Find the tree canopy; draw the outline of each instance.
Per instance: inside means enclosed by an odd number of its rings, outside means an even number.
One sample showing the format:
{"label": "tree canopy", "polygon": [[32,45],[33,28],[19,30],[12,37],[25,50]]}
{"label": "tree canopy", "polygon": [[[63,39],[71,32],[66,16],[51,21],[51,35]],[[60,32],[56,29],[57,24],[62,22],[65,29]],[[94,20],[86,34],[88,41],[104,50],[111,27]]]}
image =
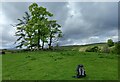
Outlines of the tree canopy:
{"label": "tree canopy", "polygon": [[114,43],[112,39],[108,39],[107,43],[109,47],[115,46],[114,45]]}
{"label": "tree canopy", "polygon": [[25,17],[24,15],[22,19],[18,19],[19,23],[14,26],[17,28],[17,32],[14,34],[19,37],[18,38],[15,43],[18,43],[18,46],[15,47],[19,48],[26,47],[28,49],[44,49],[45,42],[46,43],[47,43],[49,47],[49,49],[52,49],[52,43],[56,41],[57,39],[57,42],[59,38],[62,37],[62,31],[60,29],[61,27],[62,26],[57,23],[57,20],[50,20],[50,16],[51,17],[54,15],[51,13],[45,8],[41,6],[37,6],[39,5],[36,3],[34,3],[29,6],[29,12],[25,12]]}

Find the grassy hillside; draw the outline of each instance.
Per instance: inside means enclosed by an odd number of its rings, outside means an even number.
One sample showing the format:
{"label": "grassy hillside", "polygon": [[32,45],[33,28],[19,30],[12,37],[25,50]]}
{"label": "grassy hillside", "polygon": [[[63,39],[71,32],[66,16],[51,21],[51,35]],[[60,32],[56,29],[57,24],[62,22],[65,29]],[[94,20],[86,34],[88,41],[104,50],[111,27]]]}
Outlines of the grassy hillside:
{"label": "grassy hillside", "polygon": [[2,55],[0,55],[0,82],[2,79]]}
{"label": "grassy hillside", "polygon": [[[54,49],[61,50],[65,50],[63,51],[68,50],[66,51],[71,50],[75,50],[84,52],[88,47],[90,47],[97,46],[102,47],[108,44],[104,43],[93,43],[95,44],[91,44],[81,45],[74,45],[64,46],[54,47]],[[20,52],[25,50],[17,49],[18,50],[14,49],[16,50],[12,49],[14,50],[6,49],[1,50],[8,54],[13,53],[15,53]]]}
{"label": "grassy hillside", "polygon": [[62,46],[59,48],[66,50],[74,50],[83,51],[84,52],[88,47],[99,46],[101,48],[106,45],[108,44],[105,43],[96,43],[92,44],[82,45],[74,45],[66,46]]}
{"label": "grassy hillside", "polygon": [[[84,52],[66,50],[64,51],[42,51],[28,52],[14,53],[10,53],[3,55],[2,59],[3,63],[3,77],[2,75],[3,80],[117,80],[118,78],[118,64],[117,55],[113,54],[94,53],[90,53]],[[83,64],[85,67],[87,76],[84,78],[82,78],[78,79],[73,78],[71,77],[77,74],[75,72],[76,66],[79,64]]]}

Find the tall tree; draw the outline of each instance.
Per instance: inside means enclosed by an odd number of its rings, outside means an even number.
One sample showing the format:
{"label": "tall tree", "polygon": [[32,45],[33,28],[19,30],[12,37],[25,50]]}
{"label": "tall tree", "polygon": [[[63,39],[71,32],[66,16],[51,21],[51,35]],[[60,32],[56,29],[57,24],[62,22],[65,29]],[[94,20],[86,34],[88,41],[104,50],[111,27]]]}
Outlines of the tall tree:
{"label": "tall tree", "polygon": [[16,31],[15,36],[19,36],[20,37],[16,40],[15,44],[16,43],[18,42],[18,46],[15,47],[20,48],[21,48],[25,45],[26,41],[25,40],[26,36],[26,32],[25,29],[29,20],[30,20],[30,16],[27,11],[26,13],[25,11],[25,16],[23,16],[23,19],[18,19],[19,23],[14,26],[17,27],[17,33]]}
{"label": "tall tree", "polygon": [[52,49],[52,44],[53,42],[58,40],[59,37],[62,37],[62,31],[60,29],[61,26],[58,24],[56,20],[50,20],[49,23],[49,45],[48,43],[49,49]]}
{"label": "tall tree", "polygon": [[[40,40],[43,40],[46,38],[43,39],[43,31],[42,33],[43,29],[44,27],[45,29],[45,23],[47,22],[47,18],[53,16],[53,14],[47,11],[46,8],[44,8],[40,6],[40,7],[35,3],[33,3],[33,4],[29,6],[29,9],[31,13],[32,17],[32,21],[34,24],[34,29],[36,33],[37,39],[37,45],[39,50],[40,48]],[[44,32],[45,32],[45,31],[44,30]],[[45,36],[45,35],[44,34],[44,36]],[[43,42],[44,44],[44,41]]]}
{"label": "tall tree", "polygon": [[19,37],[16,42],[18,42],[19,45],[17,47],[23,48],[21,47],[25,46],[29,49],[37,49],[35,48],[39,49],[44,48],[44,44],[47,43],[49,43],[49,47],[51,50],[52,43],[56,41],[54,40],[58,40],[58,38],[62,36],[62,33],[60,29],[61,26],[58,24],[56,20],[49,20],[48,18],[52,17],[54,15],[48,11],[47,10],[46,8],[39,6],[35,3],[34,3],[29,6],[29,10],[30,14],[29,15],[26,11],[25,13],[25,17],[24,15],[23,19],[17,19],[21,22],[16,25],[17,29],[16,36],[20,36]]}

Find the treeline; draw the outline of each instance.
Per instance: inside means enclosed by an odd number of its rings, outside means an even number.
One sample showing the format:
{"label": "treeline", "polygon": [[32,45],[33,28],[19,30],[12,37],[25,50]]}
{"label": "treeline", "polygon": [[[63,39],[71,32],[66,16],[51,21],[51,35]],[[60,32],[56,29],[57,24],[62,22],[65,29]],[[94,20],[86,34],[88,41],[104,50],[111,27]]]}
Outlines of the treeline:
{"label": "treeline", "polygon": [[95,52],[108,53],[120,54],[120,41],[116,42],[112,42],[114,41],[112,39],[108,39],[106,45],[105,43],[102,47],[98,46],[89,47],[84,51],[89,52]]}
{"label": "treeline", "polygon": [[49,46],[49,49],[52,49],[52,44],[53,42],[57,42],[58,41],[61,36],[62,38],[62,31],[60,30],[61,26],[57,23],[57,20],[50,20],[50,18],[54,15],[48,11],[47,10],[47,9],[41,6],[38,6],[38,4],[34,3],[29,6],[29,13],[27,12],[25,12],[25,17],[24,15],[22,19],[18,19],[19,23],[14,26],[17,28],[17,33],[16,31],[15,36],[18,36],[18,38],[15,43],[16,43],[19,45],[15,47],[17,48],[21,48],[26,47],[28,49],[35,49],[39,50],[40,49],[44,49],[45,43]]}

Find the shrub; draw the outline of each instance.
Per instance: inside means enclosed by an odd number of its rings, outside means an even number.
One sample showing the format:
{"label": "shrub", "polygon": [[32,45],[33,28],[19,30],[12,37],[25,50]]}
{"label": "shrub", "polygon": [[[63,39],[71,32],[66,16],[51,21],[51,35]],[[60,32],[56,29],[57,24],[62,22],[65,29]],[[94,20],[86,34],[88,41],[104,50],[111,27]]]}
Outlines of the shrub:
{"label": "shrub", "polygon": [[98,46],[94,46],[92,49],[93,52],[99,52],[99,47]]}
{"label": "shrub", "polygon": [[108,39],[107,44],[109,47],[115,46],[114,45],[114,43],[112,39]]}
{"label": "shrub", "polygon": [[98,46],[95,46],[91,48],[89,46],[86,50],[86,52],[99,52],[100,50]]}
{"label": "shrub", "polygon": [[110,51],[109,47],[107,45],[103,46],[103,48],[101,50],[101,52],[105,53],[109,53]]}
{"label": "shrub", "polygon": [[89,47],[84,51],[87,52],[91,52],[91,48]]}
{"label": "shrub", "polygon": [[110,53],[116,53],[115,46],[113,46],[108,49],[110,49]]}
{"label": "shrub", "polygon": [[120,55],[120,41],[116,43],[115,46],[115,52]]}

